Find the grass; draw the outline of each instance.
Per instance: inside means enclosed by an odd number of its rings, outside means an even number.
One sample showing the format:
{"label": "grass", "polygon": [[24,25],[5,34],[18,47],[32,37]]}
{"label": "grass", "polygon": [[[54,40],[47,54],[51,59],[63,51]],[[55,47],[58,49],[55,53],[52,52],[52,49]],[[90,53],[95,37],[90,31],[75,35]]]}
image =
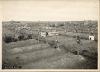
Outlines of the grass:
{"label": "grass", "polygon": [[18,47],[11,49],[8,50],[10,54],[14,54],[23,53],[34,51],[41,50],[49,47],[49,45],[45,44],[35,44],[37,45],[33,45],[24,47]]}
{"label": "grass", "polygon": [[23,41],[25,40],[21,41],[14,42],[8,43],[4,43],[3,46],[4,47],[8,49],[9,49],[13,48],[11,49],[18,47],[24,47],[30,45],[39,43],[38,42],[38,41],[34,39],[28,39],[30,40],[27,40]]}
{"label": "grass", "polygon": [[[13,69],[20,68],[26,69],[28,68],[37,69],[39,68],[46,69],[50,68],[49,69],[53,68],[53,69],[57,68],[58,69],[62,68],[63,69],[71,69],[71,68],[75,69],[79,68],[82,69],[97,68],[97,57],[96,57],[98,53],[97,50],[97,42],[93,41],[89,41],[88,38],[88,34],[84,33],[76,33],[70,32],[64,33],[66,32],[60,32],[62,33],[58,36],[49,36],[45,38],[40,38],[38,44],[38,37],[36,36],[32,36],[35,38],[31,39],[25,40],[8,43],[4,43],[6,42],[2,41],[2,48],[3,58],[2,62],[3,64],[3,68],[9,68]],[[11,27],[12,28],[5,26],[4,25],[3,32],[4,30],[3,37],[5,33],[7,34],[11,33],[12,34],[15,32],[10,30],[13,29],[14,29],[14,26],[12,24]],[[83,54],[79,55],[75,54],[75,51],[79,51],[80,52],[84,50],[85,50],[89,53],[86,53],[86,55]],[[77,44],[75,36],[78,35],[81,37],[81,44]],[[54,48],[58,43],[59,45],[60,50],[58,50]],[[58,42],[56,44],[55,42],[57,38]],[[60,30],[60,27],[56,29],[59,30]]]}
{"label": "grass", "polygon": [[[39,42],[39,44],[34,41],[34,39],[22,41],[14,42],[6,44],[9,47],[7,48],[6,48],[8,53],[6,54],[8,54],[5,60],[9,59],[8,60],[8,63],[12,65],[14,64],[18,66],[18,67],[21,66],[21,68],[72,68],[70,67],[75,68],[75,65],[79,65],[78,64],[76,59],[80,59],[77,57],[76,58],[75,60],[76,60],[75,63],[72,61],[73,63],[70,66],[69,64],[72,58],[73,59],[74,57],[73,58],[70,56],[74,56],[76,56],[73,53],[73,51],[77,51],[80,46],[82,51],[83,50],[85,49],[89,51],[90,52],[92,52],[88,54],[90,54],[97,52],[97,48],[96,44],[98,44],[94,41],[85,40],[81,39],[82,45],[79,46],[79,44],[78,46],[75,40],[75,38],[68,37],[64,36],[59,36],[57,37],[60,45],[60,51],[55,50],[57,49],[52,48],[52,46],[48,45],[50,43],[46,44],[41,42],[40,44]],[[47,41],[50,41],[48,42],[55,40],[55,36],[51,37],[47,37]],[[62,58],[65,58],[65,53],[66,55],[68,52],[68,55],[66,57],[68,59],[64,59],[65,64],[64,62],[62,65],[63,60],[62,62]],[[68,61],[69,63],[68,63],[65,62]],[[89,55],[91,56],[93,55]],[[69,57],[70,57],[71,57],[70,59]],[[78,67],[80,66],[76,66]]]}

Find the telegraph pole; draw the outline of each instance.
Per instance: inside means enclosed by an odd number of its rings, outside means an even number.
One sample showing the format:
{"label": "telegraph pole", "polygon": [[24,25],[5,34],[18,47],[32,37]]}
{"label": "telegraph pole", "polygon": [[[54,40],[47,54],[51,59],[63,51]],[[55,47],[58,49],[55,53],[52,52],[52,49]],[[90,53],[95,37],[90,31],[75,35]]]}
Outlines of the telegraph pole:
{"label": "telegraph pole", "polygon": [[[57,48],[59,51],[59,47],[58,38],[56,34],[56,40]],[[56,28],[56,24],[55,27],[55,31],[57,32]]]}

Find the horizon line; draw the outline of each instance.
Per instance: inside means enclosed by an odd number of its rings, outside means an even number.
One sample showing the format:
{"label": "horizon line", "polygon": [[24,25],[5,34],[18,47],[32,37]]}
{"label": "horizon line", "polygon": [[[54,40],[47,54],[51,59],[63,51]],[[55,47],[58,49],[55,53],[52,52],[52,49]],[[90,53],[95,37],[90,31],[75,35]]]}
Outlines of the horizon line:
{"label": "horizon line", "polygon": [[84,19],[85,20],[2,20],[2,22],[7,21],[32,21],[36,22],[47,21],[53,22],[54,21],[98,21],[98,19],[95,20],[91,19],[88,20]]}

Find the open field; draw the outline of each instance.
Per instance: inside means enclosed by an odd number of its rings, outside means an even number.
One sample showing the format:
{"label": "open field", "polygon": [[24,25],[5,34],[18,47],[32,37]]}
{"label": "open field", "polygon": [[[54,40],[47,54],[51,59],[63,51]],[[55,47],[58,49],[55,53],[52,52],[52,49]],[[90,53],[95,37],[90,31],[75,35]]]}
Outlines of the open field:
{"label": "open field", "polygon": [[[38,31],[40,31],[44,30],[40,27],[44,27],[47,26],[47,23],[49,24],[48,25],[48,26],[54,24],[55,22],[45,22],[41,22],[41,26],[38,22],[4,22],[3,25],[3,33],[2,38],[4,38],[2,42],[2,64],[3,62],[2,67],[4,69],[97,69],[98,61],[97,62],[98,58],[98,39],[96,36],[96,39],[97,40],[90,40],[88,39],[89,33],[88,31],[87,32],[84,30],[88,30],[87,28],[87,25],[91,27],[90,29],[93,31],[94,31],[95,37],[96,35],[97,36],[97,29],[97,25],[95,22],[91,22],[95,24],[90,24],[84,25],[84,28],[86,29],[81,29],[83,28],[79,25],[84,22],[72,22],[72,24],[68,24],[70,23],[68,22],[67,21],[65,25],[61,25],[64,23],[62,22],[58,22],[58,25],[54,27],[53,28],[57,30],[59,33],[59,35],[55,36],[46,36],[45,38],[41,38],[36,32],[33,31],[39,28],[40,30]],[[16,40],[9,38],[10,37],[14,38],[14,35],[17,34],[14,28],[21,27],[21,23],[23,25],[27,24],[31,29],[33,33],[31,39],[30,37],[25,39],[17,39],[16,37]],[[80,44],[77,43],[76,36],[78,35],[80,38]],[[7,43],[5,40],[6,35],[7,36],[9,37],[6,39],[12,40]],[[79,27],[75,29],[73,23],[77,24],[77,27]],[[77,29],[77,30],[81,32],[72,32]],[[27,37],[27,33],[23,35],[25,36],[26,35]],[[65,32],[65,29],[66,29],[67,32]],[[70,26],[69,27],[69,28],[66,27]],[[57,42],[54,41],[58,40],[57,41]],[[55,48],[58,47],[60,48]],[[64,28],[65,26],[66,28]],[[95,28],[96,30],[94,30]],[[50,29],[49,31],[51,31]]]}

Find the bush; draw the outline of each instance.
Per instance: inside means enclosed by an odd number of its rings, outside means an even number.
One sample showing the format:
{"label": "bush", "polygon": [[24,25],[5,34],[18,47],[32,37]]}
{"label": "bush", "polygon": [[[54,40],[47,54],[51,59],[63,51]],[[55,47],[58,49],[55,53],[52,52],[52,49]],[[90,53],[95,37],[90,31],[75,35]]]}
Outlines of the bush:
{"label": "bush", "polygon": [[20,40],[24,40],[24,35],[19,35],[18,38]]}
{"label": "bush", "polygon": [[42,37],[39,37],[39,41],[45,43],[46,43],[46,39]]}
{"label": "bush", "polygon": [[73,51],[72,53],[76,55],[78,54],[78,51]]}
{"label": "bush", "polygon": [[29,34],[28,37],[28,39],[32,39],[32,34]]}
{"label": "bush", "polygon": [[60,24],[59,26],[64,26],[64,24]]}
{"label": "bush", "polygon": [[57,42],[55,41],[49,41],[48,43],[51,47],[56,48],[57,48]]}
{"label": "bush", "polygon": [[3,38],[3,40],[7,43],[13,42],[16,41],[13,36],[9,35],[5,35]]}
{"label": "bush", "polygon": [[86,56],[89,54],[88,50],[82,50],[80,53],[81,55]]}

